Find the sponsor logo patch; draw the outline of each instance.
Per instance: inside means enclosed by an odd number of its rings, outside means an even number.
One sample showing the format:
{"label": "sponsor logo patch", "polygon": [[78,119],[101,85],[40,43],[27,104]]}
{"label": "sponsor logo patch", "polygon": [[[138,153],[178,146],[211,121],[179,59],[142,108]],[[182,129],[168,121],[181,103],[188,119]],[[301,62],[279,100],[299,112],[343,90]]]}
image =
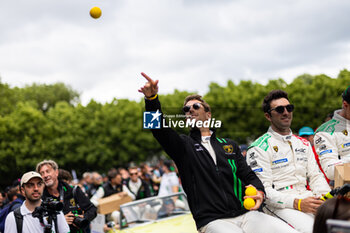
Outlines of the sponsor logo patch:
{"label": "sponsor logo patch", "polygon": [[203,149],[200,144],[194,144],[196,151],[203,151]]}
{"label": "sponsor logo patch", "polygon": [[273,146],[273,149],[276,151],[274,152],[278,152],[278,147],[277,146]]}
{"label": "sponsor logo patch", "polygon": [[258,161],[254,160],[250,162],[250,165],[252,168],[258,166],[257,162]]}
{"label": "sponsor logo patch", "polygon": [[306,151],[306,149],[304,148],[298,148],[300,149],[296,148],[295,151],[297,153],[305,153]]}
{"label": "sponsor logo patch", "polygon": [[231,145],[224,145],[223,148],[224,149],[226,153],[231,154],[233,153],[233,146]]}
{"label": "sponsor logo patch", "polygon": [[253,152],[249,154],[249,159],[254,159],[258,157],[258,156],[255,155],[255,152]]}
{"label": "sponsor logo patch", "polygon": [[272,164],[278,164],[287,162],[289,160],[286,158],[282,159],[280,159],[278,160],[272,161]]}
{"label": "sponsor logo patch", "polygon": [[253,170],[255,172],[262,172],[263,170],[263,168],[258,168]]}
{"label": "sponsor logo patch", "polygon": [[332,150],[330,149],[328,150],[327,150],[320,152],[319,156],[320,155],[324,155],[325,154],[332,153]]}
{"label": "sponsor logo patch", "polygon": [[345,136],[348,136],[348,131],[346,130],[344,130],[343,133]]}
{"label": "sponsor logo patch", "polygon": [[317,144],[321,143],[322,139],[322,137],[318,138],[315,142],[315,144]]}
{"label": "sponsor logo patch", "polygon": [[350,142],[343,144],[342,147],[343,148],[349,147],[350,146]]}

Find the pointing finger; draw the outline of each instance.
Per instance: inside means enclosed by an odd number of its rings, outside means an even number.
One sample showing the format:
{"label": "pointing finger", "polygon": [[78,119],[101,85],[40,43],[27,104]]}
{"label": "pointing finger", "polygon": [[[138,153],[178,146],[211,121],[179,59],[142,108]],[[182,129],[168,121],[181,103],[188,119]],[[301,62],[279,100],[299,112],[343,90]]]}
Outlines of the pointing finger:
{"label": "pointing finger", "polygon": [[141,71],[141,75],[147,79],[147,81],[148,81],[152,83],[153,83],[153,81],[149,76],[142,72]]}

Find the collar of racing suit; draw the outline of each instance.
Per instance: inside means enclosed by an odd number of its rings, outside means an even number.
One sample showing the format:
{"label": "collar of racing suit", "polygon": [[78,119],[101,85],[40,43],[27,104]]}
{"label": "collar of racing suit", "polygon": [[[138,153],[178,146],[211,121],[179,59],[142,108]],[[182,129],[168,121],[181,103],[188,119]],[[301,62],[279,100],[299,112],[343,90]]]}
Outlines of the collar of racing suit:
{"label": "collar of racing suit", "polygon": [[271,126],[270,126],[268,130],[269,133],[273,135],[274,138],[280,141],[285,142],[290,142],[291,140],[291,138],[293,134],[292,135],[292,130],[289,131],[291,132],[287,135],[282,135],[274,131]]}
{"label": "collar of racing suit", "polygon": [[334,119],[344,123],[347,125],[348,125],[350,124],[350,120],[349,120],[345,118],[338,113],[340,113],[342,109],[337,109],[339,110],[335,110],[334,113],[332,120],[333,119]]}

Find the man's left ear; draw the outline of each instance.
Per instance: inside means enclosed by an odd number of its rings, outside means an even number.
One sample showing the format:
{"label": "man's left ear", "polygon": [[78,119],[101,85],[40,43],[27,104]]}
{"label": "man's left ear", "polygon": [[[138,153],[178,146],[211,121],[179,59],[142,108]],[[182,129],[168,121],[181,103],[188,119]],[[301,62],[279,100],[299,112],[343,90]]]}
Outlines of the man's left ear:
{"label": "man's left ear", "polygon": [[211,118],[211,112],[206,112],[207,116],[206,114],[208,120],[209,119]]}

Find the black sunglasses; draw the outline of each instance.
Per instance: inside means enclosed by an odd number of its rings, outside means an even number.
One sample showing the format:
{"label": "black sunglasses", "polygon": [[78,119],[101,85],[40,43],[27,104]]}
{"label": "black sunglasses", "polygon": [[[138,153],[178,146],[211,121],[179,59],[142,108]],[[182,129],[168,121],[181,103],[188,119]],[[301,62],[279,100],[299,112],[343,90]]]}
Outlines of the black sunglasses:
{"label": "black sunglasses", "polygon": [[[200,108],[201,104],[202,103],[195,103],[191,106],[196,110],[198,110]],[[190,111],[191,105],[187,105],[183,107],[183,111],[186,113]]]}
{"label": "black sunglasses", "polygon": [[294,105],[292,104],[288,104],[290,105],[282,106],[278,106],[275,108],[270,109],[269,112],[273,111],[274,109],[277,113],[282,114],[285,110],[285,109],[290,113],[291,111],[292,113],[294,109]]}

